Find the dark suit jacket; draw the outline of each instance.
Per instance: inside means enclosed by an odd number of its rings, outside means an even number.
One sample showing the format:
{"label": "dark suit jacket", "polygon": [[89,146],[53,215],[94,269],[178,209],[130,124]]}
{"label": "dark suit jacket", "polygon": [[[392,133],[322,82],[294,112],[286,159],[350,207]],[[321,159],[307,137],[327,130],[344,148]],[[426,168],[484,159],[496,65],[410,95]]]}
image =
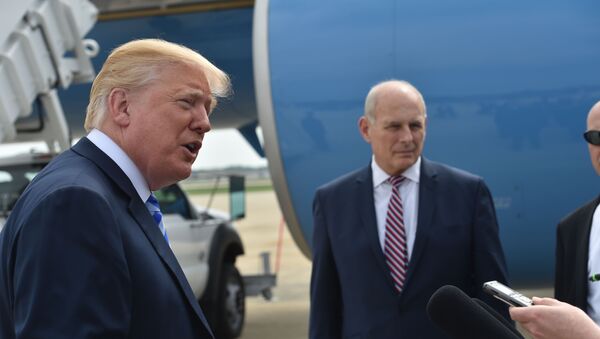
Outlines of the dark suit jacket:
{"label": "dark suit jacket", "polygon": [[318,189],[313,205],[314,219],[313,264],[311,289],[310,338],[437,338],[446,336],[428,319],[426,305],[430,297],[439,287],[448,284],[457,286],[471,296],[486,300],[506,316],[507,308],[483,293],[481,284],[490,280],[506,281],[505,261],[498,235],[498,226],[491,196],[482,179],[465,172],[423,159],[421,169],[417,231],[403,292],[399,295],[396,291],[378,237],[374,204],[371,166],[364,168],[340,178]]}
{"label": "dark suit jacket", "polygon": [[588,287],[587,283],[588,277],[588,267],[589,239],[593,215],[596,208],[600,202],[600,197],[589,202],[566,217],[557,226],[555,281],[555,298],[576,306],[587,312],[587,305]]}
{"label": "dark suit jacket", "polygon": [[37,175],[15,206],[0,236],[0,338],[70,338],[214,338],[205,318],[173,253],[128,178],[114,162],[87,139],[83,138],[79,143],[56,158]]}

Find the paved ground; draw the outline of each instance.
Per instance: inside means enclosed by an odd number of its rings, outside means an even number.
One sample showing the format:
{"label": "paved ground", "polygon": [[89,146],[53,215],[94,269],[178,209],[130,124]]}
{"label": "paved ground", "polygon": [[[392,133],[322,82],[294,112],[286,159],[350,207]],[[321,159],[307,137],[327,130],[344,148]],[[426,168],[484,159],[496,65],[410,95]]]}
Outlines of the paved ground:
{"label": "paved ground", "polygon": [[[247,305],[246,323],[241,339],[306,339],[308,334],[309,286],[311,263],[301,253],[293,241],[286,227],[283,227],[283,233],[278,276],[278,285],[274,290],[274,298],[270,302],[258,297],[247,298]],[[246,254],[238,259],[237,266],[243,275],[258,273],[261,266],[260,253],[266,251],[271,253],[271,265],[275,268],[281,213],[275,195],[273,191],[247,193],[246,219],[235,223],[245,246]],[[217,194],[213,202],[214,207],[228,212],[228,196],[224,194]],[[209,197],[202,195],[191,196],[193,202],[203,205],[207,203]]]}
{"label": "paved ground", "polygon": [[[274,298],[271,302],[257,297],[247,298],[247,307],[246,324],[241,339],[306,339],[308,335],[309,285],[311,263],[300,252],[293,241],[286,227],[284,227],[282,246],[278,276],[278,285],[274,290]],[[274,191],[247,193],[247,217],[243,220],[235,223],[245,246],[246,254],[238,259],[237,267],[244,274],[255,274],[260,270],[261,264],[259,257],[260,253],[266,251],[270,252],[272,267],[276,264],[277,245],[281,215]],[[224,211],[228,211],[228,194],[217,194],[213,202],[213,206]],[[525,296],[552,296],[552,289],[522,290]],[[206,205],[208,197],[204,195],[196,195],[191,197],[195,203]]]}

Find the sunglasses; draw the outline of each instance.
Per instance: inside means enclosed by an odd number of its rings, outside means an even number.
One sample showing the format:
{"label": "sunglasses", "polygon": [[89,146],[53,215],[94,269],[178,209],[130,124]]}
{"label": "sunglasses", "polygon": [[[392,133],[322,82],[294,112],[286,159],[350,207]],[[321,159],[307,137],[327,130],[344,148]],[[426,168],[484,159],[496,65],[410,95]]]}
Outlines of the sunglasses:
{"label": "sunglasses", "polygon": [[583,135],[585,139],[589,144],[596,145],[600,145],[600,131],[592,130],[585,132]]}

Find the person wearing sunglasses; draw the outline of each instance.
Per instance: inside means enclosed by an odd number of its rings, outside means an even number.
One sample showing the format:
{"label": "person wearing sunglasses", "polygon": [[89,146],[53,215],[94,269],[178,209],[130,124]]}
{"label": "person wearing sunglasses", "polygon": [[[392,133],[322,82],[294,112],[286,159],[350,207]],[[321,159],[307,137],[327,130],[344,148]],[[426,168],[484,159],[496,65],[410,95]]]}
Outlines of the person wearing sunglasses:
{"label": "person wearing sunglasses", "polygon": [[[570,214],[559,223],[557,229],[555,287],[555,298],[575,306],[586,312],[600,326],[600,208],[598,208],[600,201],[600,195]],[[587,118],[587,130],[583,135],[588,144],[589,154],[593,167],[598,175],[600,175],[600,100],[591,109]]]}

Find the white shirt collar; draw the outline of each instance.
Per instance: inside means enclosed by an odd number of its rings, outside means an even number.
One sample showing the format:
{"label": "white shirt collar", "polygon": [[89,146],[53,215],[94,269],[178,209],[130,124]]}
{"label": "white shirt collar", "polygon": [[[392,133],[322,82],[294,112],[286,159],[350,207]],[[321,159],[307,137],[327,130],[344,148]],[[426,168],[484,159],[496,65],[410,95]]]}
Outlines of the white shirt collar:
{"label": "white shirt collar", "polygon": [[130,180],[142,201],[145,202],[150,196],[151,192],[145,179],[140,171],[128,155],[108,136],[98,129],[94,129],[86,136],[89,140],[108,156],[117,164]]}
{"label": "white shirt collar", "polygon": [[[372,158],[371,165],[373,177],[373,187],[377,187],[383,183],[387,181],[390,175],[383,170],[376,162],[374,155]],[[416,162],[403,172],[402,176],[416,183],[419,183],[420,177],[420,171],[421,157],[419,156]]]}

